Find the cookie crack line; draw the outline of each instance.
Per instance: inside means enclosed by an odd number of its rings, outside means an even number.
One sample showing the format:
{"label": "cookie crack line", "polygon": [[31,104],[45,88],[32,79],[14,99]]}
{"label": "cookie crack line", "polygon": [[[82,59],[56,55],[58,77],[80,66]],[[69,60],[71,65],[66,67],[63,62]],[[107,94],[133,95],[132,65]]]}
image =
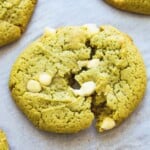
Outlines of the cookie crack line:
{"label": "cookie crack line", "polygon": [[134,110],[138,105],[142,99],[146,88],[146,73],[144,63],[142,58],[130,37],[111,26],[106,26],[98,27],[92,24],[88,25],[78,26],[69,26],[56,29],[46,29],[45,33],[28,47],[24,51],[18,58],[14,64],[10,75],[9,88],[16,103],[33,124],[38,128],[42,130],[59,133],[75,133],[88,128],[91,124],[94,118],[96,119],[96,127],[99,132],[109,130],[121,124]]}

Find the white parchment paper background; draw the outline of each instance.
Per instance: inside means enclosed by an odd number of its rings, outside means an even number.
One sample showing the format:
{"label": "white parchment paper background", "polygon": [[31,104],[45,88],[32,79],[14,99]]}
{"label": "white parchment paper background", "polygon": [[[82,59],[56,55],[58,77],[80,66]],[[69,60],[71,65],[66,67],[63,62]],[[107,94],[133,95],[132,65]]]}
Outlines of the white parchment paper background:
{"label": "white parchment paper background", "polygon": [[[39,0],[35,12],[29,25],[26,31],[21,39],[13,44],[2,48],[0,48],[0,128],[4,130],[7,134],[11,150],[136,150],[146,150],[150,149],[150,16],[147,16],[132,14],[120,11],[109,6],[102,1],[104,0]],[[69,25],[81,25],[88,23],[95,23],[99,25],[110,24],[129,34],[134,40],[143,56],[147,68],[148,82],[147,91],[144,100],[134,113],[119,127],[109,132],[102,134],[97,133],[94,126],[77,134],[71,135],[62,135],[43,132],[36,129],[26,118],[15,105],[10,95],[8,87],[8,80],[11,67],[17,57],[25,47],[43,33],[43,29],[47,26],[56,28],[60,26]]]}

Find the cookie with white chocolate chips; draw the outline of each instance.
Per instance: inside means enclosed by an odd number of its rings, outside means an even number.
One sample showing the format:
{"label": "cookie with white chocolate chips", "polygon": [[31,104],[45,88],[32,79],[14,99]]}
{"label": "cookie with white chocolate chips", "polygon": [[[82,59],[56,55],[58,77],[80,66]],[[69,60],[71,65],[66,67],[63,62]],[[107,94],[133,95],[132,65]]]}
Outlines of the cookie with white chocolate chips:
{"label": "cookie with white chocolate chips", "polygon": [[99,132],[112,129],[117,126],[131,114],[143,98],[146,85],[146,78],[145,67],[141,56],[130,38],[125,34],[110,26],[103,26],[99,28],[91,24],[90,25],[78,26],[69,26],[56,29],[47,29],[43,36],[31,44],[19,57],[13,66],[10,77],[9,86],[13,97],[16,103],[25,114],[32,122],[37,127],[43,130],[58,133],[74,133],[84,129],[90,126],[95,116],[97,121],[96,126]]}

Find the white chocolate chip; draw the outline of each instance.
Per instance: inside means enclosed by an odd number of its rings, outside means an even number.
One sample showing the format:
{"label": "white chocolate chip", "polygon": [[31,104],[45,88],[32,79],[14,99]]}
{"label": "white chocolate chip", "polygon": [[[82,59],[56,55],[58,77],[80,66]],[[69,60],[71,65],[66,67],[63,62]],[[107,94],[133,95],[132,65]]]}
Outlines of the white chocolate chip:
{"label": "white chocolate chip", "polygon": [[27,84],[27,90],[31,92],[36,93],[41,91],[41,86],[39,82],[34,80],[29,80]]}
{"label": "white chocolate chip", "polygon": [[80,89],[79,90],[75,89],[75,91],[73,88],[73,91],[75,95],[84,96],[89,96],[94,93],[94,92],[96,88],[96,84],[92,81],[88,81],[88,82],[83,83]]}
{"label": "white chocolate chip", "polygon": [[96,24],[86,24],[82,26],[85,27],[90,34],[94,34],[99,32],[99,29]]}
{"label": "white chocolate chip", "polygon": [[87,68],[93,68],[97,67],[100,63],[99,59],[93,59],[89,61],[87,65]]}
{"label": "white chocolate chip", "polygon": [[80,95],[82,95],[82,91],[79,89],[80,90],[76,89],[72,89],[73,93],[77,96]]}
{"label": "white chocolate chip", "polygon": [[115,127],[115,125],[116,125],[114,120],[112,118],[108,117],[106,117],[103,121],[101,127],[103,130],[109,130]]}
{"label": "white chocolate chip", "polygon": [[46,27],[45,30],[46,34],[48,32],[49,33],[51,33],[55,34],[56,33],[56,29],[48,27]]}
{"label": "white chocolate chip", "polygon": [[80,90],[82,91],[83,95],[84,96],[88,96],[94,93],[96,86],[96,85],[93,81],[89,81],[84,83],[83,83]]}
{"label": "white chocolate chip", "polygon": [[40,83],[47,86],[50,85],[50,84],[52,80],[52,78],[48,73],[44,72],[39,75],[39,79]]}
{"label": "white chocolate chip", "polygon": [[88,61],[78,61],[77,63],[79,67],[79,68],[86,67],[88,63]]}

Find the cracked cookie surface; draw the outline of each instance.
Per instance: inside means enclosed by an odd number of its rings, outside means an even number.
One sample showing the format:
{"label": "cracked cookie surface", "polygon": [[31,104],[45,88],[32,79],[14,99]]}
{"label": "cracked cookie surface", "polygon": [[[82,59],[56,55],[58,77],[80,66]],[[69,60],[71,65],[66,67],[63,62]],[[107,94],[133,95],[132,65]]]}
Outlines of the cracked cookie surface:
{"label": "cracked cookie surface", "polygon": [[84,129],[90,126],[95,116],[97,122],[96,125],[98,131],[102,132],[113,128],[117,126],[126,118],[131,114],[143,98],[146,85],[146,78],[145,67],[141,56],[129,36],[110,26],[106,26],[98,27],[90,25],[85,25],[83,26],[71,26],[59,28],[56,31],[51,29],[46,31],[42,36],[28,47],[18,58],[13,66],[10,76],[9,86],[13,97],[16,103],[25,114],[32,122],[37,127],[43,130],[60,133],[74,133]]}
{"label": "cracked cookie surface", "polygon": [[0,150],[9,150],[9,147],[7,141],[6,136],[2,130],[0,130]]}
{"label": "cracked cookie surface", "polygon": [[20,38],[21,35],[24,31],[29,21],[32,14],[37,0],[0,0],[0,47],[10,43]]}
{"label": "cracked cookie surface", "polygon": [[150,1],[148,0],[105,0],[106,2],[117,8],[128,11],[132,12],[137,13],[143,14],[150,15]]}

